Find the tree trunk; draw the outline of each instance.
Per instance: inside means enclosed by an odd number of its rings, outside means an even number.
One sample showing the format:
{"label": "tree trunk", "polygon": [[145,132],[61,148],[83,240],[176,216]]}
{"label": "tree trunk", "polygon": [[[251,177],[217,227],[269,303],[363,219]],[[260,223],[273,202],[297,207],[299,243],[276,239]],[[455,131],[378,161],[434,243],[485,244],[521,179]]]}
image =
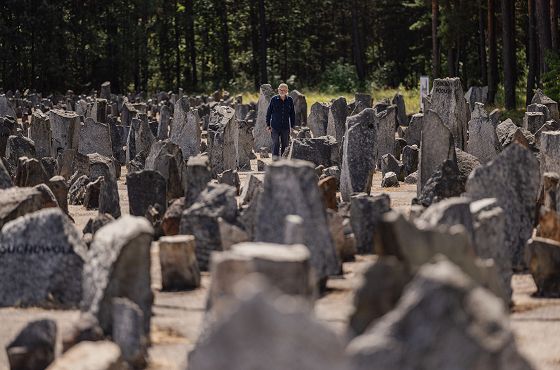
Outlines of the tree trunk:
{"label": "tree trunk", "polygon": [[441,68],[439,43],[438,36],[438,27],[439,9],[439,5],[438,0],[432,0],[431,4],[432,6],[432,73],[433,79],[439,78]]}
{"label": "tree trunk", "polygon": [[[190,74],[191,91],[197,91],[197,72],[196,59],[197,57],[195,40],[194,23],[194,0],[186,0],[186,4],[185,8],[186,14],[186,26],[188,50],[188,55],[190,58]],[[187,78],[187,73],[184,77]],[[189,60],[187,57],[185,60]]]}
{"label": "tree trunk", "polygon": [[352,38],[354,59],[356,68],[357,75],[360,82],[366,81],[365,80],[366,73],[365,68],[365,55],[363,46],[361,40],[360,20],[360,16],[358,6],[358,2],[354,0],[351,3],[352,30]]}
{"label": "tree trunk", "polygon": [[497,91],[498,83],[498,72],[497,49],[496,35],[495,16],[495,0],[488,0],[488,40],[489,62],[488,87],[488,104],[494,104]]}
{"label": "tree trunk", "polygon": [[260,83],[259,68],[259,45],[258,22],[257,9],[256,9],[254,0],[249,2],[251,33],[252,60],[252,73],[254,81],[255,90],[259,90]]}
{"label": "tree trunk", "polygon": [[480,73],[481,83],[484,87],[488,84],[487,71],[487,61],[485,35],[485,20],[484,22],[485,15],[483,7],[483,0],[479,0],[479,55]]}
{"label": "tree trunk", "polygon": [[[177,90],[181,85],[181,74],[180,67],[181,69],[180,48],[180,37],[179,14],[177,10],[174,10],[174,21],[175,51],[175,86]],[[176,0],[175,9],[177,9],[180,1]]]}
{"label": "tree trunk", "polygon": [[267,71],[267,34],[266,15],[265,0],[259,0],[259,15],[260,37],[259,65],[260,73],[260,81],[262,85],[268,82]]}
{"label": "tree trunk", "polygon": [[534,94],[534,90],[537,85],[536,71],[538,68],[537,51],[535,21],[535,0],[528,0],[528,46],[527,54],[528,68],[526,95],[526,105],[530,104]]}
{"label": "tree trunk", "polygon": [[551,33],[551,45],[554,50],[558,50],[559,46],[559,40],[558,17],[558,0],[550,0],[550,11]]}
{"label": "tree trunk", "polygon": [[551,33],[550,16],[550,4],[549,0],[535,0],[535,8],[537,23],[537,29],[539,50],[540,68],[541,73],[548,71],[548,66],[546,65],[546,61],[545,57],[547,53],[552,47]]}
{"label": "tree trunk", "polygon": [[515,89],[516,85],[516,60],[515,55],[516,48],[515,44],[514,5],[515,0],[502,0],[502,27],[503,49],[504,88],[505,98],[505,108],[508,110],[512,110],[516,108],[516,93]]}
{"label": "tree trunk", "polygon": [[227,2],[223,0],[217,0],[217,9],[219,9],[220,17],[220,34],[221,44],[222,58],[223,78],[226,85],[227,85],[232,77],[232,70],[229,47],[229,30],[227,22]]}

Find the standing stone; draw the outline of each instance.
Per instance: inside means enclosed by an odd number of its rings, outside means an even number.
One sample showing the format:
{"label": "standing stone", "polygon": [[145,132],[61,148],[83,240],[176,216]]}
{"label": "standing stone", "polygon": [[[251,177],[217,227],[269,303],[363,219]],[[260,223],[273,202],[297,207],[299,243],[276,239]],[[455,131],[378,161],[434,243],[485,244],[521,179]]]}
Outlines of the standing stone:
{"label": "standing stone", "polygon": [[395,131],[397,116],[397,107],[393,105],[376,115],[377,129],[377,146],[378,150],[377,157],[379,162],[384,155],[389,154],[393,155],[395,151]]}
{"label": "standing stone", "polygon": [[102,123],[106,123],[107,121],[107,112],[108,104],[106,99],[95,99],[90,113],[88,118],[92,118],[94,121]]}
{"label": "standing stone", "polygon": [[80,301],[82,294],[81,278],[83,266],[86,259],[86,247],[81,238],[81,234],[60,208],[48,208],[20,217],[4,225],[0,237],[0,307],[11,306],[35,306],[59,308],[69,308],[76,307]]}
{"label": "standing stone", "polygon": [[346,99],[344,97],[340,97],[334,100],[329,108],[327,128],[327,135],[335,137],[337,143],[341,143],[346,130],[346,122],[348,114],[348,111]]}
{"label": "standing stone", "polygon": [[52,136],[51,156],[56,158],[59,152],[69,149],[78,149],[80,125],[80,117],[74,112],[54,109],[50,111],[50,121]]}
{"label": "standing stone", "polygon": [[117,182],[113,175],[106,175],[99,178],[101,183],[100,185],[99,200],[99,214],[110,214],[112,217],[117,218],[121,216],[120,203]]}
{"label": "standing stone", "polygon": [[10,116],[11,117],[16,118],[16,113],[14,108],[12,104],[9,100],[8,97],[4,94],[0,94],[0,117]]}
{"label": "standing stone", "polygon": [[[232,294],[232,301],[236,303],[224,320],[218,320],[206,337],[201,340],[189,357],[189,370],[237,370],[256,369],[279,370],[291,369],[306,370],[350,370],[339,339],[328,327],[311,317],[308,307],[299,301],[284,299],[273,294],[263,281],[259,287],[255,284],[246,288],[243,294],[240,289],[248,282],[241,282],[236,294]],[[264,295],[265,290],[269,296]]]}
{"label": "standing stone", "polygon": [[169,139],[180,147],[182,151],[183,158],[187,159],[200,153],[201,137],[200,118],[196,109],[190,109],[188,97],[184,96],[174,104],[173,120],[169,134]]}
{"label": "standing stone", "polygon": [[205,190],[201,192],[196,201],[187,209],[183,213],[181,217],[180,230],[180,234],[187,234],[194,235],[196,243],[196,255],[199,268],[204,271],[208,269],[208,263],[210,255],[213,251],[220,251],[224,250],[220,230],[220,218],[224,221],[231,224],[235,224],[238,214],[236,196],[236,189],[228,185],[210,183]]}
{"label": "standing stone", "polygon": [[31,322],[25,326],[13,341],[9,343],[6,349],[10,366],[10,370],[39,370],[45,369],[54,361],[56,344],[57,328],[55,321],[46,319]]}
{"label": "standing stone", "polygon": [[373,171],[374,173],[377,161],[377,127],[375,121],[375,111],[371,108],[366,108],[357,115],[348,117],[346,121],[346,132],[343,147],[343,154],[341,170],[340,186],[341,196],[343,201],[349,201],[351,193],[358,192],[370,193]]}
{"label": "standing stone", "polygon": [[35,110],[32,115],[30,128],[29,137],[35,144],[37,158],[50,157],[51,155],[51,129],[49,119],[47,115],[43,113],[39,110]]}
{"label": "standing stone", "polygon": [[390,210],[390,199],[387,194],[383,194],[373,197],[363,193],[351,196],[350,205],[350,221],[356,242],[356,248],[358,253],[365,254],[369,254],[373,253],[373,246],[376,229],[384,214]]}
{"label": "standing stone", "polygon": [[316,102],[311,106],[311,110],[308,118],[307,123],[314,137],[318,137],[327,135],[328,120],[329,112],[329,106],[324,103]]}
{"label": "standing stone", "polygon": [[125,297],[138,305],[142,311],[144,320],[143,327],[146,334],[150,333],[150,323],[152,311],[153,294],[151,290],[150,259],[150,247],[153,237],[153,228],[145,218],[125,215],[124,216],[102,227],[95,235],[87,255],[86,264],[84,268],[82,281],[83,291],[83,298],[81,304],[81,311],[90,313],[96,317],[105,334],[111,334],[113,326],[112,320],[113,298],[118,297]]}
{"label": "standing stone", "polygon": [[431,101],[429,109],[438,114],[444,124],[448,127],[452,134],[454,139],[454,145],[458,148],[463,150],[466,146],[467,142],[467,125],[469,117],[469,113],[463,91],[460,78],[455,78],[435,79],[433,85],[431,96]]}
{"label": "standing stone", "polygon": [[533,104],[537,103],[545,105],[548,109],[550,113],[552,119],[559,121],[560,119],[559,111],[557,102],[545,95],[541,89],[537,89],[533,98],[531,102]]}
{"label": "standing stone", "polygon": [[166,179],[167,187],[167,198],[169,200],[178,198],[184,195],[183,179],[186,175],[186,167],[183,161],[181,149],[175,144],[167,139],[165,140],[155,142],[151,147],[145,163],[145,169],[157,171]]}
{"label": "standing stone", "polygon": [[486,86],[483,87],[479,86],[471,86],[465,95],[465,98],[469,105],[471,112],[475,109],[476,103],[486,104],[488,95],[488,87]]}
{"label": "standing stone", "polygon": [[543,104],[536,103],[527,105],[527,112],[539,112],[543,114],[545,119],[543,120],[548,121],[552,119],[550,112],[547,106]]}
{"label": "standing stone", "polygon": [[17,135],[17,127],[15,121],[11,120],[12,119],[4,118],[0,117],[0,155],[5,156],[8,139],[11,135]]}
{"label": "standing stone", "polygon": [[475,156],[483,164],[493,160],[498,155],[501,150],[501,146],[496,133],[494,125],[481,103],[475,103],[475,105],[469,123],[469,138],[467,146],[467,152]]}
{"label": "standing stone", "polygon": [[199,195],[207,186],[207,184],[212,180],[210,165],[207,157],[203,156],[196,156],[188,159],[187,166],[185,190],[185,209],[189,208],[197,199]]}
{"label": "standing stone", "polygon": [[399,92],[397,92],[394,96],[391,102],[391,104],[395,105],[396,106],[397,114],[397,119],[398,125],[403,126],[408,126],[408,120],[406,112],[406,108],[405,101],[403,95]]}
{"label": "standing stone", "polygon": [[403,148],[402,157],[403,168],[404,176],[407,176],[417,171],[418,167],[419,155],[419,150],[417,145],[408,145]]}
{"label": "standing stone", "polygon": [[85,155],[94,153],[98,153],[109,158],[113,156],[113,151],[110,130],[108,125],[103,123],[97,122],[91,118],[86,118],[84,123],[80,125],[79,136],[78,152]]}
{"label": "standing stone", "polygon": [[318,184],[321,194],[324,206],[328,209],[337,210],[337,179],[333,176],[327,176],[327,177],[320,179]]}
{"label": "standing stone", "polygon": [[358,114],[360,112],[364,109],[367,108],[372,108],[372,104],[373,102],[372,97],[370,94],[357,92],[354,96],[354,107],[352,113],[352,115]]}
{"label": "standing stone", "polygon": [[135,140],[135,146],[136,154],[142,153],[147,156],[154,141],[155,141],[155,137],[151,129],[146,115],[142,114],[138,116],[142,119],[133,119],[132,124],[134,128]]}
{"label": "standing stone", "polygon": [[523,119],[523,128],[529,131],[534,134],[546,123],[544,114],[540,112],[526,112]]}
{"label": "standing stone", "polygon": [[235,117],[235,112],[233,108],[225,106],[218,106],[211,116],[208,132],[208,146],[209,158],[212,171],[212,176],[215,177],[226,170],[237,170],[239,161],[239,127],[238,122]]}
{"label": "standing stone", "polygon": [[428,110],[423,119],[423,125],[420,148],[417,189],[417,195],[420,195],[425,184],[439,166],[445,161],[449,159],[456,162],[456,156],[454,148],[454,141],[452,133],[448,127],[443,123],[439,115],[432,110]]}
{"label": "standing stone", "polygon": [[540,141],[540,173],[543,174],[546,172],[555,172],[560,174],[560,131],[550,131],[542,133]]}
{"label": "standing stone", "polygon": [[55,176],[50,178],[47,184],[53,193],[55,197],[60,208],[68,215],[68,203],[67,199],[68,191],[68,187],[65,180],[62,176]]}
{"label": "standing stone", "polygon": [[111,98],[111,85],[110,81],[106,81],[101,84],[100,92],[99,96],[103,99],[110,100]]}
{"label": "standing stone", "polygon": [[126,298],[113,298],[112,306],[112,321],[113,325],[111,339],[120,347],[123,360],[130,364],[134,368],[144,368],[147,363],[147,339],[143,327],[143,313],[138,305]]}
{"label": "standing stone", "polygon": [[511,252],[513,269],[523,269],[523,252],[526,242],[531,236],[535,214],[535,207],[539,189],[539,182],[540,176],[539,172],[538,161],[529,150],[514,142],[501,152],[495,160],[475,169],[468,178],[466,185],[466,195],[473,199],[496,198],[499,206],[503,209],[506,215],[506,246]]}
{"label": "standing stone", "polygon": [[404,137],[408,145],[420,145],[420,141],[421,137],[424,114],[422,113],[418,113],[413,115],[411,119],[408,127],[405,132]]}
{"label": "standing stone", "polygon": [[270,84],[263,84],[260,88],[260,93],[257,105],[257,117],[256,122],[253,133],[254,139],[254,150],[256,151],[263,147],[271,148],[272,142],[271,135],[267,128],[266,120],[266,116],[269,104],[271,99],[275,94],[274,90]]}
{"label": "standing stone", "polygon": [[489,291],[482,288],[452,263],[443,258],[436,262],[424,265],[406,287],[395,309],[372,324],[365,333],[350,342],[347,349],[354,370],[416,369],[420,366],[429,368],[465,370],[469,369],[492,370],[528,370],[532,368],[517,350],[513,334],[510,327],[506,310],[502,302]]}
{"label": "standing stone", "polygon": [[145,216],[150,206],[156,206],[157,203],[163,212],[164,212],[167,206],[166,195],[166,180],[159,172],[152,170],[141,170],[143,171],[134,172],[127,175],[126,180],[129,203],[129,211],[132,216]]}
{"label": "standing stone", "polygon": [[292,126],[307,126],[307,103],[305,95],[301,94],[298,90],[293,90],[288,94],[293,100],[295,112],[295,122]]}
{"label": "standing stone", "polygon": [[159,239],[159,257],[161,269],[162,281],[162,290],[180,290],[198,288],[200,285],[200,271],[197,262],[195,250],[195,238],[191,235],[176,235],[163,237]]}
{"label": "standing stone", "polygon": [[238,120],[239,129],[238,146],[239,163],[238,165],[240,170],[251,171],[251,165],[250,160],[257,158],[253,152],[254,143],[253,130],[254,126],[250,122],[246,120]]}
{"label": "standing stone", "polygon": [[284,224],[285,217],[292,214],[301,216],[304,221],[304,230],[314,230],[305,234],[305,245],[311,250],[311,264],[315,268],[318,280],[326,279],[330,275],[339,274],[340,266],[329,230],[325,211],[317,184],[314,168],[310,163],[298,160],[288,161],[281,160],[270,164],[267,168],[264,183],[264,189],[261,199],[267,199],[259,202],[256,216],[257,222],[255,240],[276,243],[282,243],[284,237],[282,228],[277,226]]}
{"label": "standing stone", "polygon": [[324,136],[320,137],[297,139],[292,140],[289,150],[288,159],[299,159],[308,161],[313,163],[317,166],[322,165],[328,167],[339,164],[339,147],[333,136]]}
{"label": "standing stone", "polygon": [[160,110],[160,114],[159,119],[157,133],[157,140],[164,140],[168,138],[169,134],[168,130],[169,130],[170,113],[170,109],[167,105],[163,105]]}

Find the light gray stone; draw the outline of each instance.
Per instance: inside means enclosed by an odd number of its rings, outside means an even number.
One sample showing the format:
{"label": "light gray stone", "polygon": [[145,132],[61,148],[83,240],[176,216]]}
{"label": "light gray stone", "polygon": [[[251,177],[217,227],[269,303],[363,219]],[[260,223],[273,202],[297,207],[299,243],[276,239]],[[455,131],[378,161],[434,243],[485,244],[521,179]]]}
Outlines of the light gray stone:
{"label": "light gray stone", "polygon": [[503,209],[506,215],[506,244],[512,255],[512,266],[516,269],[523,268],[523,250],[526,242],[531,236],[535,214],[535,207],[538,194],[540,176],[537,158],[527,149],[518,144],[514,143],[503,150],[495,160],[474,170],[469,177],[466,184],[466,195],[476,200],[486,198],[496,198],[499,206]]}
{"label": "light gray stone", "polygon": [[137,304],[142,310],[144,317],[143,327],[146,334],[150,332],[150,325],[153,297],[151,289],[150,260],[150,247],[154,231],[151,225],[145,218],[123,215],[122,217],[102,227],[96,234],[88,252],[81,281],[83,289],[83,298],[80,306],[82,311],[90,313],[96,317],[105,334],[110,334],[113,328],[112,317],[112,299],[116,297],[125,297]]}
{"label": "light gray stone", "polygon": [[431,101],[429,109],[438,114],[444,124],[448,127],[454,138],[454,145],[460,149],[465,149],[467,142],[467,132],[469,116],[470,113],[467,106],[460,78],[456,77],[455,78],[435,79],[433,83],[431,94]]}
{"label": "light gray stone", "polygon": [[277,225],[283,225],[286,215],[300,215],[304,221],[304,229],[314,231],[305,233],[305,245],[311,250],[311,264],[315,268],[318,280],[323,280],[329,276],[339,273],[340,266],[329,230],[325,209],[322,203],[314,168],[310,163],[297,160],[288,161],[280,160],[269,165],[265,176],[263,193],[260,199],[265,200],[258,203],[256,218],[257,222],[255,240],[274,243],[282,243],[284,239],[284,229]]}
{"label": "light gray stone", "polygon": [[471,118],[468,124],[469,130],[469,138],[467,146],[467,152],[475,156],[483,164],[493,160],[501,150],[501,146],[496,133],[494,125],[481,103],[475,103]]}
{"label": "light gray stone", "polygon": [[256,151],[263,147],[271,148],[272,142],[271,135],[267,128],[266,119],[267,110],[271,99],[275,94],[275,92],[270,84],[263,84],[260,88],[260,93],[257,105],[257,117],[255,126],[253,131],[254,141],[254,150]]}
{"label": "light gray stone", "polygon": [[377,163],[377,129],[375,121],[375,111],[371,108],[367,108],[357,115],[348,117],[346,124],[347,127],[343,147],[343,153],[341,169],[340,186],[341,194],[343,201],[349,201],[351,193],[358,192],[365,192],[369,194],[371,187],[372,176]]}
{"label": "light gray stone", "polygon": [[188,98],[184,96],[176,102],[174,108],[173,119],[169,133],[169,139],[181,148],[184,159],[188,159],[191,156],[197,156],[200,152],[201,138],[200,118],[197,109],[192,109],[189,105]]}

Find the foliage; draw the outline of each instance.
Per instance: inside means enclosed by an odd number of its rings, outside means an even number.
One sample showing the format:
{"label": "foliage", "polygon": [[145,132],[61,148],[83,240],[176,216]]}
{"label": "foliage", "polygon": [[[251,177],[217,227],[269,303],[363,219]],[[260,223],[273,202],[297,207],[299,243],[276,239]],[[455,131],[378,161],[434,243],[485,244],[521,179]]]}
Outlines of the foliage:
{"label": "foliage", "polygon": [[556,101],[560,101],[560,53],[551,51],[546,55],[546,60],[549,70],[543,74],[542,78],[543,82],[543,90],[545,94],[551,98]]}

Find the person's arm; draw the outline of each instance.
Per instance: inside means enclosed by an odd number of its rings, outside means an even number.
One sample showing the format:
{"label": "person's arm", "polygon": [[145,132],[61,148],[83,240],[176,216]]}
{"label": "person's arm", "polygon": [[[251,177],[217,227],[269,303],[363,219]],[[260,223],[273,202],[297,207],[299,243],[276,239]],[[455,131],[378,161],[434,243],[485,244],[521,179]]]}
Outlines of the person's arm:
{"label": "person's arm", "polygon": [[293,99],[290,98],[291,105],[290,116],[290,127],[293,129],[295,125],[295,108],[294,104]]}
{"label": "person's arm", "polygon": [[266,124],[269,129],[271,125],[271,118],[273,110],[273,101],[271,98],[271,100],[268,107],[266,117]]}

